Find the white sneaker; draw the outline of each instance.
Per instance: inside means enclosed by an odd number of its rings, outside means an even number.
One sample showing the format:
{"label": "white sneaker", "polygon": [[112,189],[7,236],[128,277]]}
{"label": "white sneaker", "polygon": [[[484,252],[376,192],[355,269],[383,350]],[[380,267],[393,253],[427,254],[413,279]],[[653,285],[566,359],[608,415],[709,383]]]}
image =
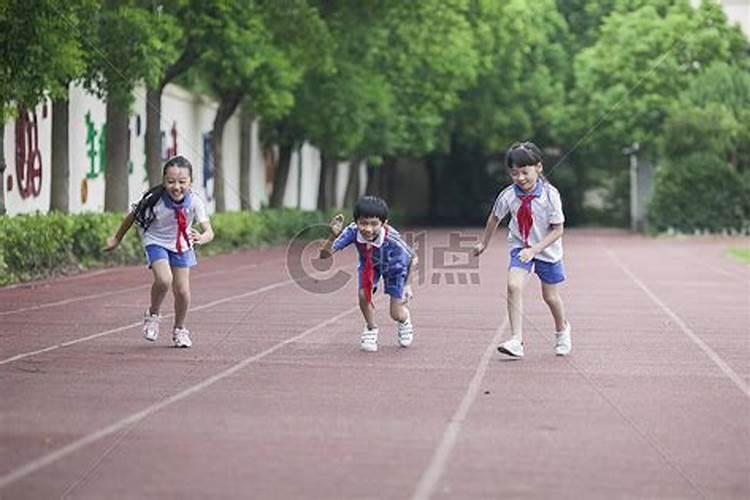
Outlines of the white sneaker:
{"label": "white sneaker", "polygon": [[376,352],[378,349],[378,328],[368,329],[366,326],[361,335],[361,339],[360,346],[361,350],[368,352]]}
{"label": "white sneaker", "polygon": [[161,316],[157,314],[151,314],[149,309],[144,314],[143,334],[145,339],[149,341],[153,341],[157,340],[159,333],[159,327]]}
{"label": "white sneaker", "polygon": [[404,323],[397,322],[397,334],[398,342],[401,347],[407,347],[411,345],[414,337],[413,326],[409,316]]}
{"label": "white sneaker", "polygon": [[187,329],[183,328],[175,328],[173,335],[173,342],[175,347],[182,348],[189,348],[193,345],[190,337],[190,333]]}
{"label": "white sneaker", "polygon": [[571,326],[568,321],[566,327],[562,332],[558,332],[555,334],[556,340],[555,351],[556,355],[560,356],[564,356],[570,353],[572,348],[571,331]]}
{"label": "white sneaker", "polygon": [[515,337],[514,337],[504,342],[498,346],[497,350],[502,354],[508,355],[513,358],[522,358],[524,355],[524,350],[523,343]]}

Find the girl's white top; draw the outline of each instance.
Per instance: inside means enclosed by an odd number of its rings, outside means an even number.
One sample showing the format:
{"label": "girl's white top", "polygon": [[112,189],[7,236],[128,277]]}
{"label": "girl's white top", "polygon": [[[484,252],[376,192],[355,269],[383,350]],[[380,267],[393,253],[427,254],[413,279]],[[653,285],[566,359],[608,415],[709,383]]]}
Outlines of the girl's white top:
{"label": "girl's white top", "polygon": [[[145,232],[138,226],[144,246],[155,244],[173,252],[177,252],[176,245],[178,226],[175,211],[167,207],[161,197],[154,207],[155,219]],[[209,221],[206,206],[202,199],[196,192],[192,191],[190,207],[185,210],[188,235],[191,225],[196,221],[199,223],[204,223]],[[190,241],[186,242],[184,237],[180,236],[182,239],[182,251],[191,248]]]}
{"label": "girl's white top", "polygon": [[[551,231],[550,224],[563,224],[565,219],[563,213],[560,195],[557,189],[549,183],[539,179],[535,188],[536,197],[532,202],[533,223],[528,240],[529,245],[534,245],[543,239]],[[509,224],[508,241],[511,249],[524,248],[523,240],[518,226],[517,215],[521,202],[517,194],[517,188],[512,184],[502,191],[496,199],[492,213],[501,221],[509,212],[511,216]],[[556,262],[563,258],[562,241],[560,237],[536,256],[535,258],[547,262]]]}

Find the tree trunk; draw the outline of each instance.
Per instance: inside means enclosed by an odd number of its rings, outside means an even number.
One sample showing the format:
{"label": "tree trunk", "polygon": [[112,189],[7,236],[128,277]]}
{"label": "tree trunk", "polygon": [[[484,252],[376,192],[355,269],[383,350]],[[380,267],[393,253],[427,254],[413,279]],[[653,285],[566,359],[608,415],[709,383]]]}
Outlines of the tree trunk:
{"label": "tree trunk", "polygon": [[271,208],[282,208],[289,174],[293,145],[289,143],[279,145],[279,158],[276,169],[271,197],[269,204]]}
{"label": "tree trunk", "polygon": [[434,220],[436,216],[439,195],[438,182],[438,164],[437,160],[433,154],[428,154],[426,160],[426,168],[428,176],[428,191],[429,195],[428,206],[428,212],[430,220]]}
{"label": "tree trunk", "polygon": [[336,179],[337,159],[336,155],[322,150],[320,153],[321,162],[320,177],[318,189],[318,193],[317,206],[318,210],[325,211],[331,209],[335,204],[335,187]]}
{"label": "tree trunk", "polygon": [[253,118],[247,111],[242,110],[240,116],[240,155],[239,159],[240,165],[240,201],[242,210],[251,210],[251,181],[250,177],[251,171],[252,135],[251,137]]}
{"label": "tree trunk", "polygon": [[147,86],[146,97],[146,121],[145,144],[146,167],[148,175],[149,186],[154,186],[162,182],[161,133],[160,123],[161,115],[161,105],[162,87],[151,88]]}
{"label": "tree trunk", "polygon": [[367,179],[365,193],[368,195],[379,195],[380,176],[382,172],[383,165],[375,166],[368,164],[367,167]]}
{"label": "tree trunk", "polygon": [[51,166],[50,172],[51,176],[51,187],[50,210],[69,214],[70,169],[69,162],[69,102],[67,98],[52,101],[52,143]]}
{"label": "tree trunk", "polygon": [[127,210],[129,194],[128,183],[128,110],[126,106],[118,105],[113,99],[109,99],[106,104],[106,133],[105,198],[104,209],[108,212],[123,212]]}
{"label": "tree trunk", "polygon": [[242,98],[242,91],[235,91],[222,97],[214,119],[212,138],[212,148],[214,163],[214,195],[216,212],[222,212],[226,211],[225,185],[225,177],[223,165],[222,142],[225,126],[239,104]]}
{"label": "tree trunk", "polygon": [[146,165],[150,187],[162,183],[161,132],[161,124],[162,96],[164,87],[191,67],[198,58],[190,43],[185,49],[177,61],[165,71],[163,80],[155,87],[147,86],[146,99],[146,122],[145,145]]}
{"label": "tree trunk", "polygon": [[4,145],[5,121],[4,119],[0,118],[0,216],[6,215],[7,211],[5,201],[5,190],[6,180],[4,175],[6,168]]}
{"label": "tree trunk", "polygon": [[351,159],[349,165],[349,174],[344,196],[343,205],[347,208],[353,207],[359,196],[360,174],[360,167],[361,159]]}
{"label": "tree trunk", "polygon": [[382,171],[380,177],[379,196],[386,200],[388,203],[392,203],[395,190],[395,182],[397,162],[397,157],[389,156],[384,159],[384,161],[381,167]]}

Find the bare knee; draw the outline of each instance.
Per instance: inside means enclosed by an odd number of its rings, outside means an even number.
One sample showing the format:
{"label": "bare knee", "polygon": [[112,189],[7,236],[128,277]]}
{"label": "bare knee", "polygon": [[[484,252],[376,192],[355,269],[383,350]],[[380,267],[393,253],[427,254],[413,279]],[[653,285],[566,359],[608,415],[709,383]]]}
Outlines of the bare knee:
{"label": "bare knee", "polygon": [[161,291],[167,291],[172,283],[172,276],[155,276],[153,286],[157,289]]}
{"label": "bare knee", "polygon": [[408,315],[407,311],[401,299],[392,299],[390,306],[390,314],[391,318],[395,321],[403,322],[407,319]]}
{"label": "bare knee", "polygon": [[508,279],[507,290],[509,296],[516,296],[522,294],[524,285],[522,280],[514,279]]}

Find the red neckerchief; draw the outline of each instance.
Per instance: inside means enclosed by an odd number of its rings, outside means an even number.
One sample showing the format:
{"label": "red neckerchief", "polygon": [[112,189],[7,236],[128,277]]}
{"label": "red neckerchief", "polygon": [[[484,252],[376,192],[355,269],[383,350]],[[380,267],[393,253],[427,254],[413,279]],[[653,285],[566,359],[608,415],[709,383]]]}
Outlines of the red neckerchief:
{"label": "red neckerchief", "polygon": [[[369,304],[372,304],[372,295],[374,286],[375,270],[373,259],[373,253],[375,249],[374,245],[366,243],[357,243],[358,246],[364,258],[364,267],[362,273],[361,285],[364,291],[367,300]],[[385,244],[385,240],[387,237],[387,226],[384,226],[383,244]]]}
{"label": "red neckerchief", "polygon": [[532,201],[540,195],[538,183],[541,181],[537,181],[537,184],[531,193],[527,194],[518,187],[514,186],[515,191],[518,198],[521,202],[521,206],[520,206],[516,216],[520,233],[523,239],[524,246],[529,247],[528,239],[533,225],[533,220]]}
{"label": "red neckerchief", "polygon": [[520,195],[518,196],[521,201],[521,205],[517,213],[517,219],[519,228],[525,247],[529,247],[528,239],[533,223],[533,214],[531,206],[532,201],[536,197],[533,193],[528,195]]}
{"label": "red neckerchief", "polygon": [[166,206],[174,210],[177,223],[176,248],[177,253],[182,254],[182,237],[186,241],[189,250],[190,246],[190,241],[187,229],[187,218],[185,210],[189,207],[191,202],[190,193],[188,192],[179,204],[174,202],[168,194],[164,194],[163,199]]}

